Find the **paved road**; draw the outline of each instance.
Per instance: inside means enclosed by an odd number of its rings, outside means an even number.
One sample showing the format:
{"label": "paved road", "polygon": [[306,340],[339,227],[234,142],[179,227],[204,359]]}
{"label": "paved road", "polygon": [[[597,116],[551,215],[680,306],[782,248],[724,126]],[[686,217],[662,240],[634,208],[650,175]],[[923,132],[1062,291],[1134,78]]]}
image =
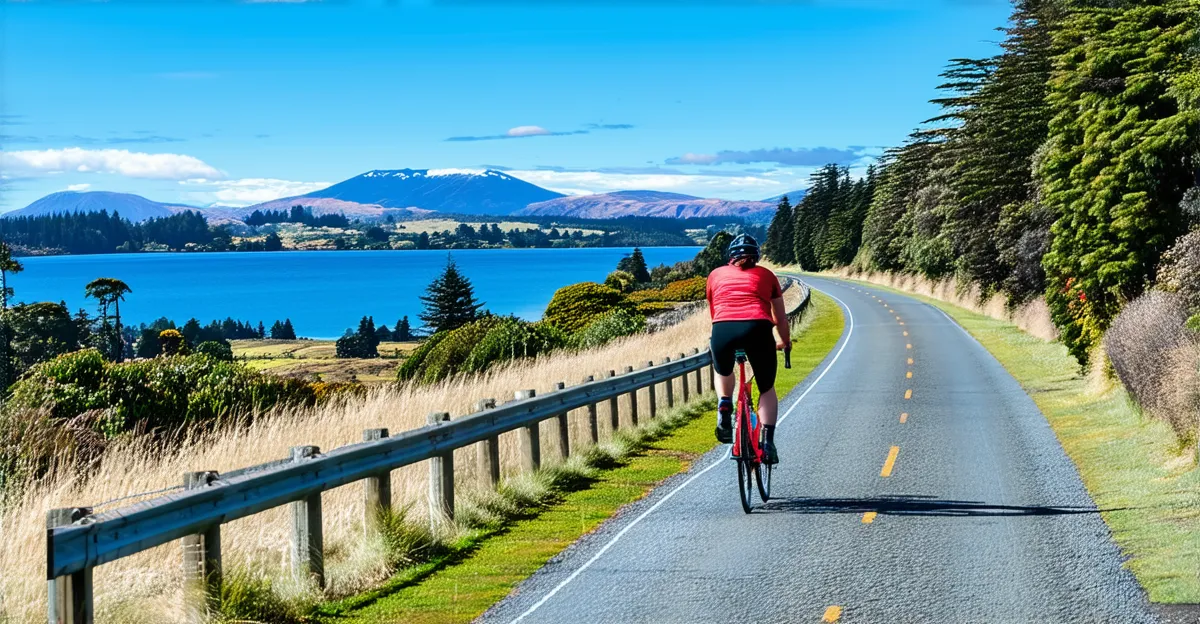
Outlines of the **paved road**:
{"label": "paved road", "polygon": [[[784,463],[775,471],[775,499],[750,516],[738,504],[734,466],[718,450],[563,553],[480,619],[484,622],[874,622],[1154,622],[1143,592],[1121,564],[1121,556],[1075,471],[1040,412],[1011,376],[982,347],[940,311],[915,300],[856,285],[813,279],[813,286],[840,299],[847,311],[847,331],[826,362],[785,400],[777,440]],[[894,447],[890,476],[882,476]]]}

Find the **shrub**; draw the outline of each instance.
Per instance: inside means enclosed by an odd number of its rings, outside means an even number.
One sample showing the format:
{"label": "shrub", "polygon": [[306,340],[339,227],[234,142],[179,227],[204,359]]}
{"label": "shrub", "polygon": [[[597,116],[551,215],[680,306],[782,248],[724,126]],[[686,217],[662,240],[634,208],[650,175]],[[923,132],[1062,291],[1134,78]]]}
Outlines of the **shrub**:
{"label": "shrub", "polygon": [[202,354],[213,358],[217,360],[230,362],[234,360],[233,350],[229,342],[224,339],[219,341],[206,341],[199,344],[194,350],[196,354]]}
{"label": "shrub", "polygon": [[1164,253],[1158,270],[1157,285],[1163,290],[1179,294],[1183,304],[1190,312],[1200,312],[1200,231],[1194,231],[1178,239],[1173,246]]}
{"label": "shrub", "polygon": [[399,381],[407,381],[415,378],[416,374],[420,370],[429,354],[443,340],[449,335],[450,331],[444,331],[433,334],[423,341],[419,347],[410,355],[405,360],[398,370],[397,377]]}
{"label": "shrub", "polygon": [[663,301],[663,292],[658,289],[643,289],[632,292],[628,295],[628,299],[632,302],[636,303],[651,302],[658,302]]}
{"label": "shrub", "polygon": [[563,287],[557,291],[548,305],[544,314],[544,321],[566,332],[575,332],[585,327],[604,314],[617,309],[621,309],[631,312],[635,311],[634,305],[618,290],[592,282],[586,282]]}
{"label": "shrub", "polygon": [[617,270],[610,273],[606,278],[604,285],[623,293],[631,293],[638,283],[632,274],[626,271]]}
{"label": "shrub", "polygon": [[603,315],[575,334],[573,342],[579,348],[588,348],[604,344],[614,339],[643,331],[646,325],[645,319],[642,315],[622,309],[618,309]]}
{"label": "shrub", "polygon": [[97,349],[87,349],[57,357],[51,360],[34,365],[11,389],[10,405],[20,408],[48,410],[53,417],[59,419],[69,418],[90,410],[103,409],[109,405],[102,388],[105,376],[106,361]]}
{"label": "shrub", "polygon": [[665,301],[648,301],[637,304],[636,311],[644,316],[651,316],[665,312],[671,311],[676,309],[675,304]]}
{"label": "shrub", "polygon": [[1193,347],[1195,339],[1185,328],[1188,317],[1182,298],[1177,294],[1151,290],[1129,303],[1113,322],[1105,337],[1104,348],[1119,378],[1140,405],[1149,411],[1154,412],[1167,408],[1167,388],[1164,383],[1170,373],[1168,355],[1182,348]]}
{"label": "shrub", "polygon": [[104,363],[97,351],[87,350],[66,355],[36,366],[14,386],[10,404],[13,409],[47,409],[55,419],[70,419],[89,412],[100,413],[95,425],[110,437],[137,427],[151,429],[193,422],[204,422],[228,415],[243,415],[267,409],[281,403],[312,404],[314,400],[313,388],[303,381],[281,378],[257,372],[237,363],[218,360],[207,355],[173,356],[115,364]]}
{"label": "shrub", "polygon": [[449,377],[460,371],[471,352],[482,340],[490,330],[502,323],[504,317],[486,316],[449,332],[447,336],[434,348],[429,353],[417,378],[424,383],[432,383]]}
{"label": "shrub", "polygon": [[162,354],[169,356],[186,353],[186,341],[184,337],[178,330],[172,329],[166,329],[159,333],[159,341]]}
{"label": "shrub", "polygon": [[495,362],[536,356],[567,346],[568,336],[557,328],[544,322],[530,323],[514,318],[507,318],[491,329],[473,349],[460,369],[467,372],[476,372],[484,370]]}
{"label": "shrub", "polygon": [[351,382],[317,382],[312,384],[312,389],[315,402],[322,404],[335,399],[354,397],[361,398],[366,396],[368,390],[361,383]]}
{"label": "shrub", "polygon": [[351,358],[364,359],[379,358],[377,344],[359,333],[355,333],[341,337],[335,342],[336,358]]}
{"label": "shrub", "polygon": [[662,290],[662,297],[664,301],[683,302],[696,301],[705,299],[706,295],[707,279],[704,277],[695,277],[676,281],[667,284]]}

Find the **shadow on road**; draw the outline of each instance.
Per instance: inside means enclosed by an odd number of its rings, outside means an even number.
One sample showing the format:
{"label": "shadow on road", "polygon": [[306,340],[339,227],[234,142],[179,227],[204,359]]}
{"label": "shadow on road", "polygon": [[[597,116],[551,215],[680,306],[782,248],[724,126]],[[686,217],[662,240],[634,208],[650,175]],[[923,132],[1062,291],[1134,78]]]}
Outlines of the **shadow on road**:
{"label": "shadow on road", "polygon": [[825,514],[874,512],[887,515],[942,516],[1034,516],[1092,514],[1102,511],[1092,507],[1054,506],[1021,506],[990,504],[982,501],[947,500],[932,496],[883,496],[868,498],[789,498],[773,499],[758,510],[769,513]]}

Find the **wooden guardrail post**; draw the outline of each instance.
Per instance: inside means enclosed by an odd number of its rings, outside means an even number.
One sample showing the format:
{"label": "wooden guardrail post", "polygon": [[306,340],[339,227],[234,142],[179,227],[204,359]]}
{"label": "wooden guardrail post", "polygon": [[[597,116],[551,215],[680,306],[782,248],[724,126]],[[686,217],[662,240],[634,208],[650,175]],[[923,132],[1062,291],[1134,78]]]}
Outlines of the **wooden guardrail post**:
{"label": "wooden guardrail post", "polygon": [[[498,436],[492,436],[476,444],[476,457],[477,467],[482,478],[487,480],[493,489],[498,486],[501,479]],[[496,407],[496,400],[490,398],[478,401],[474,406],[474,411],[479,412]]]}
{"label": "wooden guardrail post", "polygon": [[[391,495],[391,472],[387,471],[375,476],[364,478],[364,525],[367,531],[373,533],[378,531],[380,516],[386,511],[390,511],[392,506]],[[389,438],[389,430],[385,428],[365,429],[362,438],[367,442]]]}
{"label": "wooden guardrail post", "polygon": [[[94,624],[93,585],[93,571],[90,566],[83,570],[64,576],[48,580],[48,621],[52,624]],[[47,511],[46,524],[47,530],[70,525],[91,513],[91,508],[60,508]]]}
{"label": "wooden guardrail post", "polygon": [[[649,418],[652,419],[656,418],[657,412],[657,405],[656,386],[657,384],[652,383],[648,386]],[[653,361],[646,362],[646,369],[655,367]]]}
{"label": "wooden guardrail post", "polygon": [[[702,366],[701,368],[697,369],[695,374],[696,378],[696,382],[695,383],[697,395],[701,397],[704,393],[703,374],[706,368]],[[693,355],[699,354],[699,348],[693,348]]]}
{"label": "wooden guardrail post", "polygon": [[[518,429],[519,451],[521,467],[524,472],[532,472],[538,470],[540,466],[540,441],[539,424],[535,422],[527,426]],[[534,398],[536,394],[535,389],[517,391],[514,397],[518,400]]]}
{"label": "wooden guardrail post", "polygon": [[[631,426],[637,427],[639,422],[638,405],[638,388],[634,387],[629,393],[630,419]],[[625,366],[624,370],[624,374],[629,374],[633,373],[634,369],[632,366]]]}
{"label": "wooden guardrail post", "polygon": [[[325,587],[323,552],[323,534],[321,500],[321,493],[317,492],[297,501],[291,503],[293,522],[291,541],[292,567],[294,576],[300,580],[311,579],[320,589]],[[320,450],[318,446],[298,446],[291,449],[292,461],[298,463],[305,461],[319,454]]]}
{"label": "wooden guardrail post", "polygon": [[[197,614],[207,614],[211,606],[219,604],[222,580],[221,575],[222,560],[220,524],[215,524],[202,532],[186,536],[182,540],[183,574],[185,589],[185,599],[190,600]],[[189,472],[184,474],[184,486],[186,490],[198,489],[209,486],[217,478],[218,473],[214,471]]]}
{"label": "wooden guardrail post", "polygon": [[[689,395],[688,378],[689,376],[686,372],[680,375],[682,391],[682,400],[685,404],[689,402]],[[686,358],[685,353],[680,353],[677,358],[681,360]]]}
{"label": "wooden guardrail post", "polygon": [[[619,431],[620,425],[618,401],[618,397],[615,395],[609,399],[609,409],[611,432],[614,436]],[[610,379],[616,376],[616,370],[609,370],[607,376]]]}
{"label": "wooden guardrail post", "polygon": [[[570,454],[569,425],[567,412],[564,412],[554,417],[557,424],[557,434],[559,449],[559,459],[564,462],[569,458]],[[561,391],[565,389],[565,382],[557,382],[555,386],[555,391]]]}
{"label": "wooden guardrail post", "polygon": [[[590,444],[595,445],[599,442],[598,425],[597,404],[593,402],[587,405],[587,421],[588,433],[590,437]],[[594,382],[594,376],[590,375],[583,379],[583,383],[590,383]]]}
{"label": "wooden guardrail post", "polygon": [[[434,457],[429,460],[430,472],[430,518],[435,528],[440,525],[451,522],[454,517],[454,483],[453,448],[440,455]],[[431,425],[439,425],[450,421],[450,414],[446,412],[434,412],[427,415],[427,422]]]}
{"label": "wooden guardrail post", "polygon": [[[673,408],[674,406],[674,378],[671,378],[666,381],[665,385],[667,405],[668,409]],[[664,366],[671,362],[671,357],[666,357],[663,362]]]}

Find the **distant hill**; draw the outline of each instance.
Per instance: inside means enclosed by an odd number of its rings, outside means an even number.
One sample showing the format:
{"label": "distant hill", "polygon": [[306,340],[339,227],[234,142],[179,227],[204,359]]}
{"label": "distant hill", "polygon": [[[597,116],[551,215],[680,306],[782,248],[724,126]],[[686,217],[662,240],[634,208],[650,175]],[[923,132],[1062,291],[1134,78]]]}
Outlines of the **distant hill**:
{"label": "distant hill", "polygon": [[342,214],[351,219],[370,219],[392,215],[398,218],[410,216],[421,216],[432,213],[432,211],[412,208],[408,209],[387,208],[378,204],[368,204],[329,198],[316,198],[305,196],[294,196],[243,207],[211,207],[204,209],[204,213],[211,221],[214,217],[227,219],[242,220],[256,210],[288,211],[292,206],[301,205],[311,209],[314,215],[333,214]]}
{"label": "distant hill", "polygon": [[785,193],[764,199],[763,201],[777,205],[782,198],[786,195],[789,199],[789,203],[793,206],[803,199],[807,193],[807,189],[801,189],[799,190]]}
{"label": "distant hill", "polygon": [[47,195],[20,209],[4,213],[0,217],[5,218],[27,216],[31,217],[66,213],[107,211],[111,214],[115,212],[124,218],[137,222],[152,218],[169,216],[184,210],[202,210],[191,206],[160,203],[132,194],[98,191],[84,192],[64,191]]}
{"label": "distant hill", "polygon": [[344,209],[354,208],[348,204],[389,208],[414,208],[449,213],[481,215],[507,215],[515,213],[530,204],[563,197],[562,194],[545,189],[495,170],[476,172],[464,170],[402,170],[374,170],[314,192],[249,207],[253,210],[300,204],[318,207],[312,200],[328,199],[341,201]]}
{"label": "distant hill", "polygon": [[776,207],[773,203],[764,202],[705,199],[680,194],[651,191],[621,191],[609,193],[559,198],[532,204],[516,214],[543,216],[567,216],[585,218],[603,219],[636,216],[680,218],[726,216],[734,216],[756,221],[769,220]]}

